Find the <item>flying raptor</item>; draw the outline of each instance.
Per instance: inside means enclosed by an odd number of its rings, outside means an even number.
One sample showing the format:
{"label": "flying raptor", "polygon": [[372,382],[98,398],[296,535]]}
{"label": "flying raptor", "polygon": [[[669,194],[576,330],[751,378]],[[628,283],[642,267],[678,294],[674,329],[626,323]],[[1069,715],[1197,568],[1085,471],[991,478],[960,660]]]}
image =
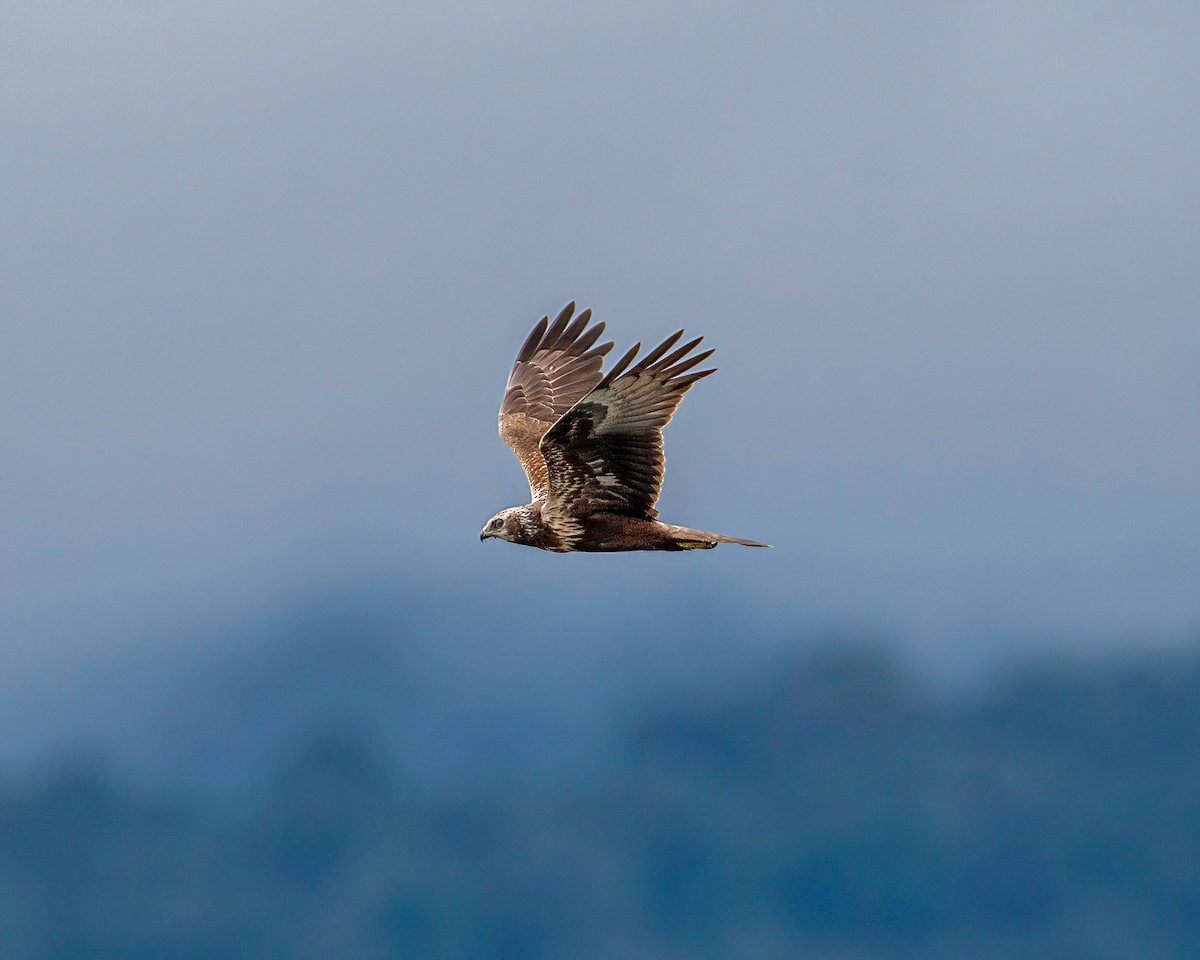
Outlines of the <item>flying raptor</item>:
{"label": "flying raptor", "polygon": [[575,303],[568,304],[552,324],[545,316],[528,336],[513,365],[499,414],[499,432],[520,460],[529,481],[532,503],[499,511],[484,527],[479,539],[497,538],[554,552],[712,549],[720,542],[762,547],[767,544],[659,522],[656,507],[664,474],[663,431],[690,386],[716,369],[693,370],[715,351],[694,352],[702,337],[673,350],[685,331],[679,330],[631,367],[642,345],[636,343],[605,376],[602,372],[603,359],[614,343],[596,344],[606,324],[590,325],[590,309],[573,318]]}

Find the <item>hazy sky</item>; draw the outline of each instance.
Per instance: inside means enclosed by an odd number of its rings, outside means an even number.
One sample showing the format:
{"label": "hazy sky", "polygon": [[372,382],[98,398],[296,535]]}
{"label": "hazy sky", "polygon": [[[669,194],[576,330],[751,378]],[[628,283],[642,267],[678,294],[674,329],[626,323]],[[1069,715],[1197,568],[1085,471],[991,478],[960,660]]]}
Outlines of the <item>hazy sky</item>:
{"label": "hazy sky", "polygon": [[[6,673],[324,585],[379,576],[478,593],[492,583],[572,592],[617,618],[622,591],[719,591],[769,617],[879,624],[948,644],[1011,632],[1071,636],[1194,631],[1200,619],[1200,8],[1193,4],[416,3],[8,2],[0,23],[0,627]],[[573,298],[594,308],[620,346],[686,326],[715,345],[721,372],[691,392],[669,432],[665,519],[777,543],[770,553],[726,548],[700,556],[554,557],[476,538],[488,515],[527,498],[524,480],[493,421],[509,362],[533,321]]]}

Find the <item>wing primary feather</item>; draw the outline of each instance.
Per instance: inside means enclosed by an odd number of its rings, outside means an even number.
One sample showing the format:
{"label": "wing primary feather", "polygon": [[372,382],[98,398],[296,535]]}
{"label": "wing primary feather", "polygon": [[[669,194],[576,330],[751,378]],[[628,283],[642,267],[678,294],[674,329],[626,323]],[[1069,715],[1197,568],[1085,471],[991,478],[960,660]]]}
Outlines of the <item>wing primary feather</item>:
{"label": "wing primary feather", "polygon": [[685,360],[669,370],[665,371],[668,377],[673,379],[680,374],[684,373],[710,357],[715,351],[715,349],[710,349]]}
{"label": "wing primary feather", "polygon": [[684,334],[684,330],[681,329],[669,337],[642,359],[637,366],[636,372],[640,372],[648,368],[667,352]]}
{"label": "wing primary feather", "polygon": [[551,350],[557,348],[576,306],[573,301],[562,310],[548,330],[540,348],[544,350]]}
{"label": "wing primary feather", "polygon": [[637,354],[641,347],[641,342],[634,345],[614,366],[601,383],[598,388],[609,385],[614,380],[622,374]]}
{"label": "wing primary feather", "polygon": [[517,356],[517,362],[527,362],[536,350],[541,340],[547,329],[549,322],[549,318],[544,316],[534,328],[527,338]]}
{"label": "wing primary feather", "polygon": [[660,361],[655,367],[659,370],[664,370],[670,367],[674,363],[682,358],[703,341],[704,337],[698,337],[688,343],[675,351],[669,356]]}
{"label": "wing primary feather", "polygon": [[581,359],[586,359],[603,358],[613,349],[614,343],[610,341],[585,353]]}
{"label": "wing primary feather", "polygon": [[576,305],[576,301],[570,301],[563,308],[555,320],[555,325],[564,325],[568,322],[575,311]]}
{"label": "wing primary feather", "polygon": [[573,344],[586,327],[590,319],[591,313],[590,309],[581,312],[571,324],[563,335],[562,340],[564,345]]}
{"label": "wing primary feather", "polygon": [[[585,352],[589,350],[602,334],[605,328],[605,324],[603,322],[596,325],[590,330],[585,333],[576,343],[578,349]],[[610,350],[612,346],[611,343],[606,345]]]}
{"label": "wing primary feather", "polygon": [[673,383],[677,384],[679,389],[683,389],[688,388],[697,381],[718,371],[716,367],[711,369],[703,370],[695,373],[687,374],[674,380]]}

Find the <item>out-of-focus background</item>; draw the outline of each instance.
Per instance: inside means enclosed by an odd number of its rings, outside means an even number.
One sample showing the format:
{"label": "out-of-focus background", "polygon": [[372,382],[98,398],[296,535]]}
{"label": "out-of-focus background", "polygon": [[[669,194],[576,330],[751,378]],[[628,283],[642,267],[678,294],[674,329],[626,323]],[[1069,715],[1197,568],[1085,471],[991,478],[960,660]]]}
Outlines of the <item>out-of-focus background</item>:
{"label": "out-of-focus background", "polygon": [[[1200,8],[1187,4],[489,3],[9,1],[0,17],[0,934],[5,958],[707,958],[1176,957],[1200,955],[1200,123]],[[685,327],[716,345],[721,373],[692,391],[669,429],[665,519],[774,542],[775,551],[559,557],[476,539],[484,520],[528,491],[493,422],[509,362],[533,322],[572,299],[595,309],[620,347]]]}

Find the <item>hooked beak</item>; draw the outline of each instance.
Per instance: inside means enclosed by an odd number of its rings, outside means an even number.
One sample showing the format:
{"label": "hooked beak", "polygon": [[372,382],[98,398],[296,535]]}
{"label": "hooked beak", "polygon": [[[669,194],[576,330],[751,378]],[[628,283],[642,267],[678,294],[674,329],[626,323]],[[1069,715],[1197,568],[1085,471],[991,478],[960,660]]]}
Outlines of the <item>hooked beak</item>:
{"label": "hooked beak", "polygon": [[485,531],[480,533],[480,542],[482,542],[494,535],[489,534]]}

